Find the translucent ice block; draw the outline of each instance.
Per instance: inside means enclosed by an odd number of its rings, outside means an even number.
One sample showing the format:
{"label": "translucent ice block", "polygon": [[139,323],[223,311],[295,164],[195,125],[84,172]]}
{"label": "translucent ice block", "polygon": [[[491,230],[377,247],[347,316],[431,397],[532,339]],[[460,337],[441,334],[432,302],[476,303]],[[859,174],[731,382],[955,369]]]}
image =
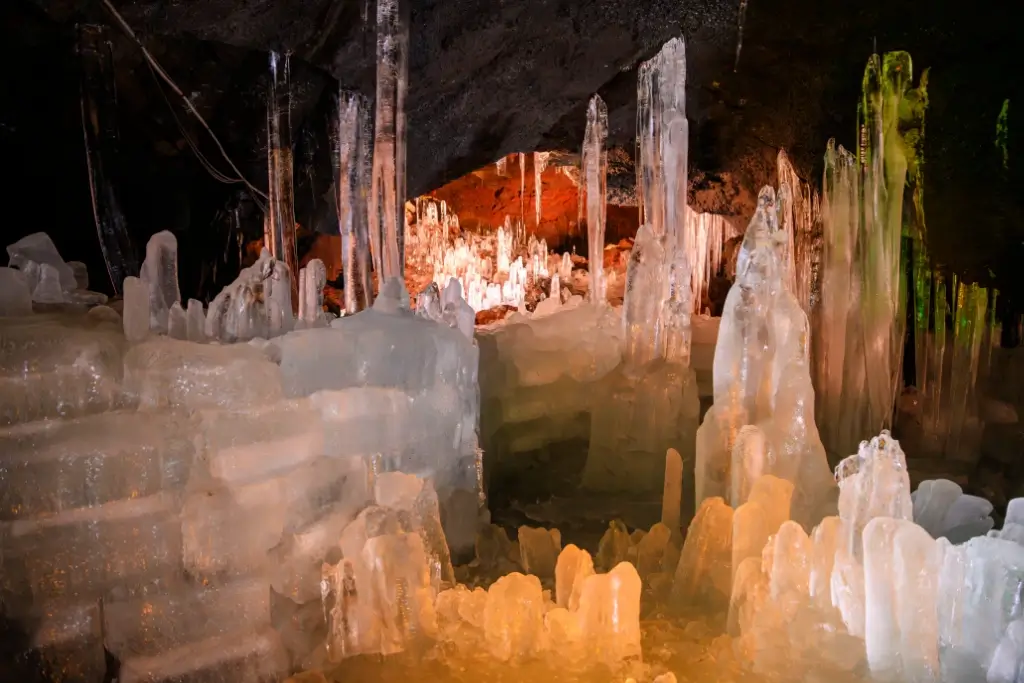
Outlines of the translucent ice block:
{"label": "translucent ice block", "polygon": [[323,454],[323,430],[319,412],[305,399],[295,399],[246,409],[201,411],[199,430],[211,476],[230,485],[234,485],[267,477],[284,471]]}
{"label": "translucent ice block", "polygon": [[54,417],[74,417],[114,409],[126,401],[121,390],[122,364],[125,344],[123,335],[117,326],[94,316],[72,315],[40,315],[21,318],[0,318],[0,347],[4,350],[0,357],[0,424],[10,424]]}
{"label": "translucent ice block", "polygon": [[18,269],[2,267],[0,271],[0,317],[28,316],[33,313],[31,295],[25,275]]}
{"label": "translucent ice block", "polygon": [[334,458],[319,458],[279,476],[230,488],[214,482],[209,488],[199,487],[189,495],[182,512],[182,527],[185,566],[194,575],[200,577],[235,576],[266,568],[273,559],[267,553],[280,543],[285,532],[295,533],[342,506],[351,505],[357,509],[367,500],[366,473],[360,462]]}
{"label": "translucent ice block", "polygon": [[208,683],[219,682],[244,683],[275,683],[284,678],[288,670],[288,658],[277,634],[271,629],[245,629],[186,644],[153,656],[131,658],[122,662],[119,681],[123,683]]}
{"label": "translucent ice block", "polygon": [[181,555],[181,533],[175,494],[165,492],[144,498],[114,501],[94,507],[70,510],[51,516],[5,523],[5,544],[3,581],[15,595],[27,592],[37,599],[44,597],[81,597],[96,596],[113,585],[128,584],[179,571]]}
{"label": "translucent ice block", "polygon": [[39,421],[0,430],[0,519],[21,519],[39,515],[54,514],[125,499],[133,499],[182,488],[186,483],[194,456],[193,423],[186,415],[170,413],[113,412],[69,421]]}
{"label": "translucent ice block", "polygon": [[267,581],[261,577],[220,585],[182,585],[172,584],[171,588],[128,600],[105,600],[103,613],[104,643],[109,650],[122,659],[142,655],[153,655],[189,643],[217,636],[242,624],[255,629],[270,626],[270,591]]}
{"label": "translucent ice block", "polygon": [[271,403],[282,398],[280,370],[261,350],[245,344],[225,345],[203,345],[160,337],[133,347],[124,358],[125,390],[137,398],[144,408],[180,407],[187,409],[218,408],[243,408]]}

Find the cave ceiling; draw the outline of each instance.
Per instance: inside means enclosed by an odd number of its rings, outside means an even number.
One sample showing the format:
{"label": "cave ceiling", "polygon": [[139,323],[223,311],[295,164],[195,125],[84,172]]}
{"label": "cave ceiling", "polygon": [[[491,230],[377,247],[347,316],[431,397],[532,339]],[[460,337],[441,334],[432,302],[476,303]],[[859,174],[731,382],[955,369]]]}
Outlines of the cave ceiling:
{"label": "cave ceiling", "polygon": [[[772,181],[776,151],[785,147],[803,176],[819,185],[822,152],[829,136],[852,147],[861,73],[870,51],[909,50],[917,70],[932,68],[926,154],[930,229],[935,230],[936,256],[965,270],[997,277],[1021,241],[1017,193],[992,194],[994,119],[1003,100],[1021,93],[1015,23],[1008,17],[1009,3],[911,2],[907,0],[749,0],[743,30],[743,48],[736,65],[739,0],[411,0],[408,112],[408,187],[410,196],[426,192],[511,152],[579,148],[587,99],[596,91],[608,101],[612,144],[633,149],[636,66],[679,33],[687,38],[691,197],[702,209],[749,216],[756,187]],[[330,226],[330,153],[326,130],[333,95],[339,86],[373,94],[375,59],[373,5],[361,0],[112,0],[114,4],[209,122],[247,178],[265,188],[265,91],[268,50],[292,52],[297,210],[308,224]],[[233,189],[213,183],[193,158],[138,48],[111,27],[121,128],[127,212],[150,233],[160,229],[205,230]],[[5,74],[2,133],[7,150],[30,147],[12,136],[66,138],[65,143],[35,140],[30,149],[76,164],[78,84],[74,61],[74,25],[79,22],[114,24],[98,0],[7,0],[3,8],[5,64],[16,58],[39,73]],[[211,144],[175,103],[178,115],[212,161],[217,159]],[[971,202],[985,197],[984,231]],[[979,232],[989,233],[987,250],[977,246]]]}

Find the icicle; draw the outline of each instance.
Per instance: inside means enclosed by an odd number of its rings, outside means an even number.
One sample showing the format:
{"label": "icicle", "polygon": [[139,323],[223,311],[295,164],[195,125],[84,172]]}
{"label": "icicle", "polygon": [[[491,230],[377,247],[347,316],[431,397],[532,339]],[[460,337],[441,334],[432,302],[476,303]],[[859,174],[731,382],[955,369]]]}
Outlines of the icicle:
{"label": "icicle", "polygon": [[79,27],[78,46],[81,68],[81,113],[93,216],[103,256],[114,292],[120,293],[124,278],[139,273],[139,266],[121,208],[111,182],[112,164],[116,163],[118,132],[116,113],[116,98],[111,49],[104,26],[83,25]]}
{"label": "icicle", "polygon": [[525,182],[526,172],[525,168],[526,164],[526,158],[525,154],[520,152],[518,155],[518,159],[520,171],[520,178],[521,182],[520,191],[520,203],[521,207],[520,219],[525,227],[526,220],[525,215]]}
{"label": "icicle", "polygon": [[286,52],[283,56],[276,52],[271,52],[270,57],[271,76],[267,112],[268,140],[268,229],[273,257],[285,263],[292,275],[292,300],[297,307],[299,301],[296,274],[298,270],[294,208],[291,127],[290,57]]}
{"label": "icicle", "polygon": [[535,195],[535,227],[539,229],[542,217],[542,174],[546,169],[551,152],[533,152],[534,175]]}
{"label": "icicle", "polygon": [[734,65],[734,72],[738,71],[738,67],[742,46],[745,20],[748,4],[748,0],[740,0],[738,16],[737,42]]}
{"label": "icicle", "polygon": [[586,219],[588,232],[588,259],[590,278],[588,295],[592,302],[600,304],[606,302],[606,285],[603,264],[606,210],[607,182],[607,153],[605,148],[608,132],[607,107],[599,95],[593,95],[588,108],[586,129],[582,152],[581,193],[585,192]]}
{"label": "icicle", "polygon": [[400,0],[377,0],[377,62],[375,132],[372,182],[369,206],[371,245],[373,249],[373,260],[379,283],[394,277],[402,278],[404,271],[406,152],[406,125],[405,102],[407,83],[408,24],[405,18]]}
{"label": "icicle", "polygon": [[337,145],[334,156],[336,203],[342,246],[342,265],[344,281],[344,304],[346,313],[350,314],[363,310],[371,305],[373,296],[371,280],[368,216],[366,200],[369,194],[372,172],[372,130],[368,102],[361,94],[339,91],[337,121]]}

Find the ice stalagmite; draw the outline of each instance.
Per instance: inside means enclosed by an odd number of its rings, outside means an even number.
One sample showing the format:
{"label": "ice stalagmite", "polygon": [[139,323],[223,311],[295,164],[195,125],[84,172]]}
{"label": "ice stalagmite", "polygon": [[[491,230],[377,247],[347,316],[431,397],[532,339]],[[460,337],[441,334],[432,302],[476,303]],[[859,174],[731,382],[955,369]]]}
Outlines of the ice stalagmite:
{"label": "ice stalagmite", "polygon": [[293,275],[291,301],[297,306],[299,301],[297,280],[298,266],[296,247],[296,233],[294,211],[293,161],[291,109],[290,55],[270,52],[270,86],[267,105],[268,202],[267,211],[267,224],[269,232],[268,246],[274,258],[284,263]]}
{"label": "ice stalagmite", "polygon": [[336,203],[342,244],[342,267],[344,282],[344,301],[346,313],[351,314],[367,308],[372,302],[373,293],[371,284],[369,235],[367,207],[372,173],[372,125],[368,101],[360,94],[340,90],[338,100],[335,160]]}
{"label": "ice stalagmite", "polygon": [[406,167],[406,124],[405,101],[407,84],[408,22],[401,0],[377,0],[377,58],[375,128],[372,181],[369,205],[369,216],[371,243],[378,283],[394,277],[402,277],[404,270]]}
{"label": "ice stalagmite", "polygon": [[835,490],[815,424],[808,352],[809,327],[806,316],[782,280],[783,234],[775,229],[774,190],[766,186],[759,195],[759,206],[748,228],[737,261],[737,278],[726,300],[715,353],[713,373],[714,403],[697,433],[696,476],[695,486],[697,502],[721,495],[738,506],[760,475],[770,474],[793,482],[792,517],[806,526],[818,522],[834,504]]}
{"label": "ice stalagmite", "polygon": [[606,299],[606,285],[603,262],[605,231],[607,182],[607,153],[605,149],[608,132],[607,106],[599,96],[595,95],[590,102],[587,114],[587,124],[582,153],[582,168],[581,191],[585,193],[585,211],[588,234],[588,260],[590,272],[589,299],[595,303],[604,303]]}
{"label": "ice stalagmite", "polygon": [[81,67],[81,113],[93,214],[104,259],[114,291],[120,293],[123,279],[138,272],[138,265],[125,220],[112,180],[118,149],[117,102],[111,45],[105,27],[97,25],[81,25],[78,30],[78,49]]}
{"label": "ice stalagmite", "polygon": [[173,305],[181,301],[178,279],[177,246],[176,237],[170,231],[162,231],[150,238],[146,250],[146,257],[142,265],[140,279],[148,285],[150,296],[149,312],[151,321],[150,328],[160,333],[168,333],[169,313]]}

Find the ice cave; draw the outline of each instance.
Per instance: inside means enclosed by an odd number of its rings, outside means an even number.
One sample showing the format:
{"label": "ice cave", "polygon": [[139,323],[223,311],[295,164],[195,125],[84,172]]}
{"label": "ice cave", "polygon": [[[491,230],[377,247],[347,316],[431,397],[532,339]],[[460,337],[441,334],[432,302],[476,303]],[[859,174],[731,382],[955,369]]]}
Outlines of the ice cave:
{"label": "ice cave", "polygon": [[623,683],[1024,683],[1024,296],[1018,267],[1024,257],[1024,147],[1014,115],[1024,95],[1011,19],[993,2],[958,12],[903,0],[828,7],[805,0],[650,3],[633,0],[361,0],[179,2],[10,0],[3,5],[5,74],[0,112],[7,261],[0,275],[0,677],[12,683],[402,683],[538,680]]}

